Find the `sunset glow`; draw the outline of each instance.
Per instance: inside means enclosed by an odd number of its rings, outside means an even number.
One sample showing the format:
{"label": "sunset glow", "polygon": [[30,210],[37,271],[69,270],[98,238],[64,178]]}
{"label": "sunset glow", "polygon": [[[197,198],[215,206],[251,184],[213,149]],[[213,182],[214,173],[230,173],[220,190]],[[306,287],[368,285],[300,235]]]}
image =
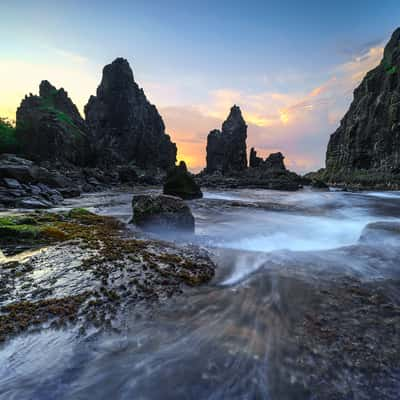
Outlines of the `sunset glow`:
{"label": "sunset glow", "polygon": [[[40,80],[46,79],[56,86],[65,88],[82,113],[85,105],[100,81],[102,67],[117,56],[125,56],[130,62],[136,80],[152,103],[156,105],[164,119],[167,131],[178,145],[179,153],[178,158],[184,158],[192,169],[198,171],[204,167],[206,138],[210,129],[219,129],[233,104],[239,104],[248,125],[248,144],[260,149],[279,148],[297,170],[302,171],[305,164],[308,168],[317,169],[323,165],[325,149],[329,136],[337,127],[352,98],[352,91],[365,74],[382,60],[383,45],[393,27],[389,23],[378,32],[361,29],[362,35],[355,34],[351,25],[342,29],[355,39],[350,48],[343,39],[335,39],[330,33],[328,20],[321,25],[318,43],[314,45],[314,31],[304,33],[305,37],[299,38],[293,33],[287,33],[292,39],[290,44],[277,43],[272,39],[273,27],[266,26],[258,38],[250,30],[238,31],[236,27],[230,32],[237,41],[226,38],[220,40],[215,27],[204,33],[202,24],[189,27],[189,21],[180,19],[176,25],[185,32],[184,37],[197,29],[208,38],[193,36],[199,52],[189,56],[184,41],[170,47],[165,43],[175,44],[176,38],[170,33],[170,24],[157,23],[154,30],[144,37],[136,18],[158,18],[144,6],[137,6],[135,12],[129,7],[112,32],[102,40],[95,40],[98,31],[97,26],[87,25],[91,11],[84,5],[77,14],[74,7],[64,7],[65,18],[60,15],[55,3],[39,1],[33,14],[26,10],[19,10],[18,18],[12,18],[13,9],[5,12],[4,23],[0,28],[5,39],[11,30],[21,32],[29,29],[32,34],[10,39],[7,50],[0,53],[0,115],[14,120],[17,107],[26,93],[37,93]],[[58,22],[60,26],[54,34],[46,34],[46,40],[41,40],[42,18],[39,10],[45,10],[50,19]],[[71,26],[64,23],[67,15],[80,36],[59,36],[57,32]],[[256,43],[266,46],[261,53],[256,46],[242,46],[241,40],[248,36]],[[104,4],[104,22],[112,15],[111,6]],[[225,20],[226,10],[215,6],[215,13]],[[229,53],[229,47],[237,57],[226,59],[218,55]],[[242,19],[233,8],[230,12],[233,21]],[[120,40],[126,37],[125,31],[136,40]],[[17,26],[10,27],[11,19]],[[298,54],[292,51],[296,47]]]}

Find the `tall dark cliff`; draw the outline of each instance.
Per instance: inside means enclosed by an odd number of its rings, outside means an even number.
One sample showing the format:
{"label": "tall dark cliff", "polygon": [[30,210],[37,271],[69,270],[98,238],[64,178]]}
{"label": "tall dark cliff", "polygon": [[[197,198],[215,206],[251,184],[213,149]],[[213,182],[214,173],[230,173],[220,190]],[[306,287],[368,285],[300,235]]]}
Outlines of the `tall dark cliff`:
{"label": "tall dark cliff", "polygon": [[377,67],[369,72],[354,92],[354,99],[348,111],[342,120],[338,129],[331,135],[326,154],[326,176],[329,181],[337,181],[349,179],[356,179],[357,174],[374,173],[387,175],[400,173],[400,27],[393,34],[384,51],[383,59]]}
{"label": "tall dark cliff", "polygon": [[85,114],[95,148],[98,164],[104,166],[108,165],[132,163],[143,168],[157,167],[167,169],[175,165],[177,148],[166,133],[163,121],[155,106],[149,103],[143,91],[134,80],[132,71],[127,60],[118,58],[110,64],[104,67],[102,80],[97,90],[97,96],[91,96],[85,108]]}
{"label": "tall dark cliff", "polygon": [[90,159],[90,146],[85,122],[80,115],[78,110],[64,89],[57,89],[47,81],[42,81],[39,88],[39,96],[34,95],[26,96],[17,110],[16,117],[16,133],[19,144],[20,153],[35,161],[68,162],[77,165],[85,165]]}
{"label": "tall dark cliff", "polygon": [[231,109],[228,117],[222,125],[222,131],[214,130],[209,133],[207,140],[207,154],[206,159],[207,165],[206,170],[209,174],[218,171],[224,174],[246,170],[247,166],[246,141],[247,137],[247,126],[242,116],[240,108],[234,105]]}

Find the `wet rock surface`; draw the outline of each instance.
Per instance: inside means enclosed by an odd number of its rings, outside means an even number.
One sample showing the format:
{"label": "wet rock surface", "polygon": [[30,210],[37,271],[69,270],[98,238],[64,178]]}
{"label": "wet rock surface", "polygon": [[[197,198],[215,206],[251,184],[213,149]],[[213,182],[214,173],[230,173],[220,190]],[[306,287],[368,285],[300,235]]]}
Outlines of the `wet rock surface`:
{"label": "wet rock surface", "polygon": [[189,207],[181,198],[167,195],[138,195],[133,197],[132,203],[133,213],[133,217],[132,222],[145,230],[158,233],[169,232],[173,234],[177,232],[184,233],[193,233],[195,225],[194,218]]}
{"label": "wet rock surface", "polygon": [[[94,325],[100,328],[121,327],[125,323],[120,318],[126,308],[131,309],[137,306],[152,307],[185,290],[185,287],[199,285],[212,279],[215,266],[205,252],[193,246],[179,247],[155,240],[132,238],[123,224],[110,217],[101,217],[82,209],[74,209],[66,214],[56,214],[36,213],[10,217],[9,227],[16,230],[31,231],[27,236],[14,236],[14,245],[26,244],[25,239],[29,239],[31,246],[40,249],[25,259],[23,254],[1,260],[0,301],[0,337],[2,341],[17,333],[41,329],[45,324],[56,327],[78,324],[82,330]],[[3,233],[0,237],[0,246],[4,249],[11,244]]]}
{"label": "wet rock surface", "polygon": [[202,193],[200,187],[196,182],[194,178],[188,171],[185,162],[181,161],[179,165],[170,170],[166,178],[163,189],[163,194],[169,195],[176,196],[186,200],[194,199],[202,197]]}
{"label": "wet rock surface", "polygon": [[301,342],[299,354],[295,360],[302,370],[301,380],[311,393],[318,393],[319,397],[325,399],[372,398],[396,399],[398,395],[398,384],[400,377],[400,352],[398,344],[400,339],[400,304],[398,298],[399,281],[391,281],[383,280],[378,283],[367,283],[353,279],[342,278],[318,288],[313,294],[312,311],[305,313],[300,323],[294,326],[294,334]]}

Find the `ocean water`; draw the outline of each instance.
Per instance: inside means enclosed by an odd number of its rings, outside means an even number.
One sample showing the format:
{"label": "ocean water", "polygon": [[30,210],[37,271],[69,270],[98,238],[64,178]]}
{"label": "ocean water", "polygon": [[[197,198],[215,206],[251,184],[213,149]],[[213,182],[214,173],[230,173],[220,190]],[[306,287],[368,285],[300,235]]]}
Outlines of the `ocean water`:
{"label": "ocean water", "polygon": [[[128,329],[122,333],[92,334],[83,337],[73,330],[56,331],[49,329],[39,333],[19,336],[0,348],[0,399],[217,399],[314,399],[313,389],[302,385],[305,372],[292,361],[293,340],[291,327],[302,307],[307,307],[310,287],[339,276],[354,277],[367,281],[396,278],[400,277],[400,246],[384,244],[384,239],[358,246],[359,237],[367,224],[378,221],[400,221],[400,193],[360,193],[301,191],[293,193],[263,190],[230,190],[226,191],[205,191],[204,198],[188,202],[196,219],[196,233],[186,241],[207,248],[218,266],[215,278],[210,284],[192,290],[182,297],[173,300],[152,318],[136,318],[134,310],[126,315]],[[64,207],[86,207],[100,214],[114,216],[126,222],[130,220],[132,193],[122,192],[90,194],[70,201]]]}

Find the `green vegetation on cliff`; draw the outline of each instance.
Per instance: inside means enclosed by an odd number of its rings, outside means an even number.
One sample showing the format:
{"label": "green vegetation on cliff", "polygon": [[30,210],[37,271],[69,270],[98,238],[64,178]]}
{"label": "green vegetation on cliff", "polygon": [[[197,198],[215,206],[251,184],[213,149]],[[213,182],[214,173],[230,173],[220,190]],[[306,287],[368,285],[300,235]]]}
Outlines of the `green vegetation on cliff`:
{"label": "green vegetation on cliff", "polygon": [[0,117],[0,153],[11,153],[16,151],[18,147],[18,143],[15,132],[16,132],[15,127],[6,119]]}

